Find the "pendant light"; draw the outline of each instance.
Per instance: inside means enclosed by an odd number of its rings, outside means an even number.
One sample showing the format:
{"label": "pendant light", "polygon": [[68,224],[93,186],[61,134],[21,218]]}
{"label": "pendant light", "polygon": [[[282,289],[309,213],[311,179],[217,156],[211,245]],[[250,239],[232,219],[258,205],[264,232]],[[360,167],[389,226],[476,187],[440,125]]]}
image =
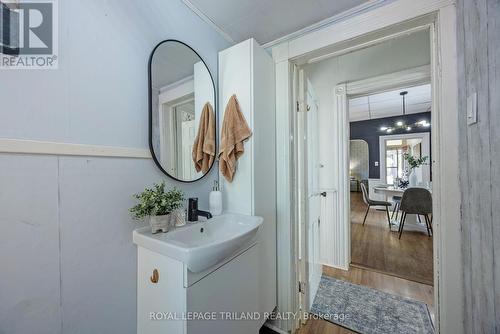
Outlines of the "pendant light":
{"label": "pendant light", "polygon": [[[397,130],[403,130],[410,131],[414,128],[425,127],[430,127],[430,123],[429,123],[425,120],[420,121],[413,124],[409,124],[407,125],[402,121],[401,120],[395,122],[394,126],[391,127],[383,126],[379,130],[387,133],[391,133]],[[402,91],[398,94],[402,97],[402,115],[406,117],[406,96],[408,93],[408,91]]]}
{"label": "pendant light", "polygon": [[408,91],[402,91],[401,93],[400,91],[400,96],[402,96],[402,108],[403,116],[407,115],[406,114],[406,108],[405,97],[408,93]]}

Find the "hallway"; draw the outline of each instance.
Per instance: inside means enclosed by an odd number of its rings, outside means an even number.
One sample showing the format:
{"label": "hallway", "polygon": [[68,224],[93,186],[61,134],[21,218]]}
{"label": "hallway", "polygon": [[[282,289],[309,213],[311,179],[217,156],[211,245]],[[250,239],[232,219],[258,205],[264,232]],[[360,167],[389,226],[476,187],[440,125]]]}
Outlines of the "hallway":
{"label": "hallway", "polygon": [[364,227],[362,223],[366,210],[366,206],[363,202],[361,193],[351,191],[351,266],[366,268],[388,274],[433,286],[433,240],[423,233],[405,231],[399,240],[396,232],[389,232],[387,222],[386,211],[379,211],[373,208],[369,212]]}

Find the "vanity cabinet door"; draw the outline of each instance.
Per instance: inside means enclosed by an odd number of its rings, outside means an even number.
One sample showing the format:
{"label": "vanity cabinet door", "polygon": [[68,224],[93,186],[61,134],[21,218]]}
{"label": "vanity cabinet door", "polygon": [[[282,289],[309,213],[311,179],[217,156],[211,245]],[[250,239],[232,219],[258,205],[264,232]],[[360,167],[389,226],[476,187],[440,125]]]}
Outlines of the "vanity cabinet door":
{"label": "vanity cabinet door", "polygon": [[259,311],[259,261],[259,245],[257,244],[199,281],[187,288],[187,311],[199,314],[205,314],[212,319],[206,320],[190,320],[187,324],[187,334],[219,334],[223,333],[252,334],[258,333],[264,321],[263,315],[254,319],[242,320],[242,314],[252,314]]}
{"label": "vanity cabinet door", "polygon": [[186,329],[185,321],[181,320],[170,320],[165,317],[172,316],[182,317],[186,309],[186,290],[183,283],[183,267],[182,263],[153,252],[142,247],[138,247],[138,262],[137,321],[137,333],[160,334],[184,334]]}

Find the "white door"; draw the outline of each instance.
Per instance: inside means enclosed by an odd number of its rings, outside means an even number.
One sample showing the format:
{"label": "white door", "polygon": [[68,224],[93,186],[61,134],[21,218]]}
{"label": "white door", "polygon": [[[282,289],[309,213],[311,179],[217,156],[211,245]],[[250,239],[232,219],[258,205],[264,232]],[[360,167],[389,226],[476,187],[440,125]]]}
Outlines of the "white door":
{"label": "white door", "polygon": [[195,120],[182,122],[182,139],[181,143],[182,175],[183,179],[190,180],[196,178],[196,170],[193,162],[192,155],[192,151],[195,139],[195,121]]}
{"label": "white door", "polygon": [[299,225],[299,262],[300,266],[299,275],[299,283],[301,287],[300,302],[301,309],[306,312],[310,311],[321,279],[322,269],[319,259],[319,237],[321,193],[319,187],[319,172],[320,164],[318,160],[318,109],[313,89],[303,70],[299,70],[298,81],[298,109],[296,133],[297,141],[297,194]]}
{"label": "white door", "polygon": [[320,249],[319,241],[320,225],[320,208],[321,194],[319,186],[319,170],[320,166],[318,150],[319,150],[318,121],[318,107],[312,86],[308,80],[306,80],[307,84],[306,98],[307,118],[307,129],[306,133],[307,143],[308,186],[307,189],[308,199],[307,203],[308,221],[308,225],[306,231],[307,236],[308,264],[308,303],[309,301],[308,311],[311,308],[318,288],[322,273],[322,267],[319,261]]}

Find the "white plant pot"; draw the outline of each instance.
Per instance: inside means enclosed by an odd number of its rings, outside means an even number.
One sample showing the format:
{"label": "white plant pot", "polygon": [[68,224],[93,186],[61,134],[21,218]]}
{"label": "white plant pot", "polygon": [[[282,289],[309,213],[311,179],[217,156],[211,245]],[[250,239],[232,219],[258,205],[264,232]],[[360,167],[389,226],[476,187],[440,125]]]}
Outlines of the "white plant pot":
{"label": "white plant pot", "polygon": [[414,187],[417,186],[418,180],[417,174],[415,170],[416,169],[412,169],[410,173],[409,180],[409,185],[410,187]]}
{"label": "white plant pot", "polygon": [[154,234],[160,231],[163,232],[168,232],[170,225],[171,216],[172,215],[168,214],[167,215],[155,216],[149,216],[149,221],[151,228],[153,234]]}

